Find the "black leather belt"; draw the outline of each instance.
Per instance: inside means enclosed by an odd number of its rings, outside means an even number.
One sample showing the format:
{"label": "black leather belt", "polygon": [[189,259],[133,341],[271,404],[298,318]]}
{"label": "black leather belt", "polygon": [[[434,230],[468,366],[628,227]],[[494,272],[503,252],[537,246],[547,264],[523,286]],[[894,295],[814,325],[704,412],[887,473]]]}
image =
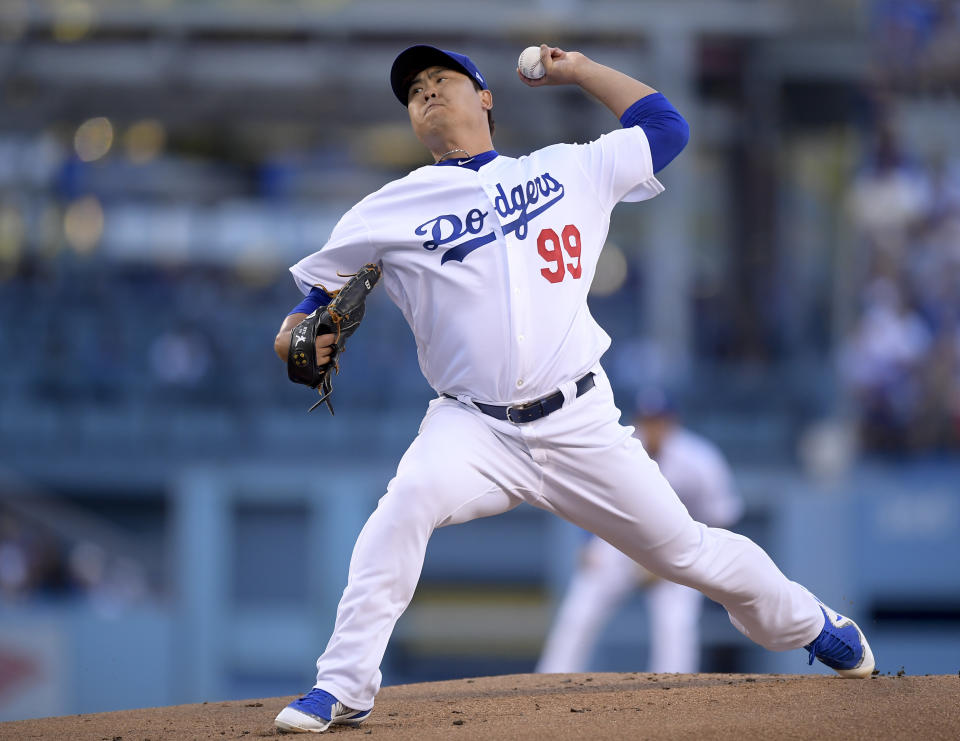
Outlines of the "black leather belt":
{"label": "black leather belt", "polygon": [[[509,421],[515,423],[527,423],[544,417],[561,408],[564,401],[563,393],[558,391],[554,393],[520,405],[505,406],[491,405],[474,401],[475,406],[484,413],[502,421]],[[589,372],[576,382],[576,396],[579,397],[595,386],[594,372]],[[448,394],[442,394],[448,398],[456,399],[457,398]]]}

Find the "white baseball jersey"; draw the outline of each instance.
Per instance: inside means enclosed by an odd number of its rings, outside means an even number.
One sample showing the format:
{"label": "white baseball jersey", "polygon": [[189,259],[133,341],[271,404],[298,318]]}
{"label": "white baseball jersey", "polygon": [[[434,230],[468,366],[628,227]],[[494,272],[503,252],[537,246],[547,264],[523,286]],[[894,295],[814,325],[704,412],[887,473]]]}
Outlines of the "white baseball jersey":
{"label": "white baseball jersey", "polygon": [[290,269],[304,294],[317,285],[333,290],[365,263],[381,263],[385,290],[402,311],[415,335],[422,374],[437,392],[498,404],[527,401],[547,394],[594,367],[611,341],[588,312],[586,298],[608,230],[610,213],[617,202],[646,200],[665,190],[653,174],[650,149],[642,128],[632,127],[612,132],[584,145],[554,145],[520,158],[499,155],[476,171],[456,165],[422,167],[365,198],[341,219],[325,246]]}
{"label": "white baseball jersey", "polygon": [[[695,520],[712,527],[728,527],[742,516],[743,504],[734,487],[732,473],[721,453],[710,441],[682,427],[675,427],[666,435],[656,458],[660,470]],[[643,435],[638,433],[638,437],[643,441]]]}

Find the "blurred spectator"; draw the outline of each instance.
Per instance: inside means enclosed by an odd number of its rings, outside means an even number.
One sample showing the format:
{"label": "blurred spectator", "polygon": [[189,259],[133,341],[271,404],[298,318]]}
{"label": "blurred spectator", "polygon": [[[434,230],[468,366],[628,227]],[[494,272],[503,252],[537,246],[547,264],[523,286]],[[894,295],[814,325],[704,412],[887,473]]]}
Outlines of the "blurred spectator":
{"label": "blurred spectator", "polygon": [[850,187],[850,213],[858,239],[859,263],[871,266],[859,289],[859,312],[855,324],[839,348],[840,376],[855,403],[865,450],[924,452],[957,447],[958,399],[960,395],[960,348],[957,341],[960,324],[960,168],[956,159],[943,155],[927,167],[908,153],[892,127],[883,123],[868,164]]}
{"label": "blurred spectator", "polygon": [[125,557],[111,557],[102,546],[83,540],[72,547],[69,557],[69,566],[71,574],[83,592],[95,608],[103,614],[114,615],[126,608],[142,602],[149,593],[146,575],[143,568],[133,560]]}
{"label": "blurred spectator", "polygon": [[6,513],[0,513],[0,597],[6,600],[30,597],[55,597],[71,593],[73,586],[63,555],[63,544],[45,528],[28,525],[18,518]]}
{"label": "blurred spectator", "polygon": [[21,534],[18,522],[9,516],[3,516],[0,520],[0,597],[7,600],[22,594],[28,588],[30,578],[28,556]]}
{"label": "blurred spectator", "polygon": [[151,593],[146,571],[141,564],[126,556],[112,554],[99,544],[83,540],[74,542],[56,535],[41,525],[9,513],[0,512],[0,603],[17,601],[67,597],[84,599],[102,614],[113,615],[126,608],[143,602]]}
{"label": "blurred spectator", "polygon": [[922,364],[931,345],[930,332],[918,314],[910,308],[895,286],[886,281],[879,281],[870,287],[864,312],[850,337],[841,350],[841,373],[858,403],[863,425],[864,442],[867,448],[897,449],[905,446],[920,401]]}
{"label": "blurred spectator", "polygon": [[960,90],[960,12],[956,0],[874,0],[871,28],[875,65],[880,84],[886,88],[915,92],[923,90],[937,93]]}
{"label": "blurred spectator", "polygon": [[909,164],[892,129],[885,125],[878,135],[876,147],[866,168],[854,181],[850,196],[850,204],[853,222],[871,249],[896,257],[906,248],[912,230],[925,213],[929,203],[929,188],[924,172]]}

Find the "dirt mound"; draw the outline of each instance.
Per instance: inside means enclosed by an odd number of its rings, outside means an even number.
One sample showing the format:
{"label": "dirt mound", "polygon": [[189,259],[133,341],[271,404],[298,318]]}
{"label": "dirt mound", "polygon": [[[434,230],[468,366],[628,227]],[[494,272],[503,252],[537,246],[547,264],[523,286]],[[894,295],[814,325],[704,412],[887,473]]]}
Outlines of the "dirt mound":
{"label": "dirt mound", "polygon": [[[718,674],[680,675],[628,674],[514,675],[386,687],[381,691],[371,718],[358,728],[334,727],[330,733],[386,739],[664,739],[821,738],[866,739],[897,738],[954,739],[960,737],[960,676],[877,676],[865,681],[818,676]],[[78,741],[158,741],[194,739],[245,739],[276,736],[272,718],[292,697],[220,702],[0,723],[0,739],[70,739]]]}

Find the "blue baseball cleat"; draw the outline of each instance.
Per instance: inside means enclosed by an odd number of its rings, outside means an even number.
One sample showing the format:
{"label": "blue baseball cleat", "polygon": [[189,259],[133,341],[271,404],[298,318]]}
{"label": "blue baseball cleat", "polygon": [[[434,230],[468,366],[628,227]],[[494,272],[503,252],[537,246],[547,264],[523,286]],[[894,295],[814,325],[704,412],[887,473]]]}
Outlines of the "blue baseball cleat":
{"label": "blue baseball cleat", "polygon": [[854,621],[837,613],[821,603],[821,609],[824,615],[824,627],[818,637],[805,647],[809,652],[809,664],[813,664],[815,658],[836,671],[843,678],[865,678],[871,675],[875,666],[874,657],[864,635]]}
{"label": "blue baseball cleat", "polygon": [[275,726],[283,732],[304,732],[321,733],[328,729],[330,725],[358,725],[370,715],[372,708],[365,710],[356,710],[346,707],[332,695],[318,688],[313,688],[310,692],[286,706],[275,719]]}

